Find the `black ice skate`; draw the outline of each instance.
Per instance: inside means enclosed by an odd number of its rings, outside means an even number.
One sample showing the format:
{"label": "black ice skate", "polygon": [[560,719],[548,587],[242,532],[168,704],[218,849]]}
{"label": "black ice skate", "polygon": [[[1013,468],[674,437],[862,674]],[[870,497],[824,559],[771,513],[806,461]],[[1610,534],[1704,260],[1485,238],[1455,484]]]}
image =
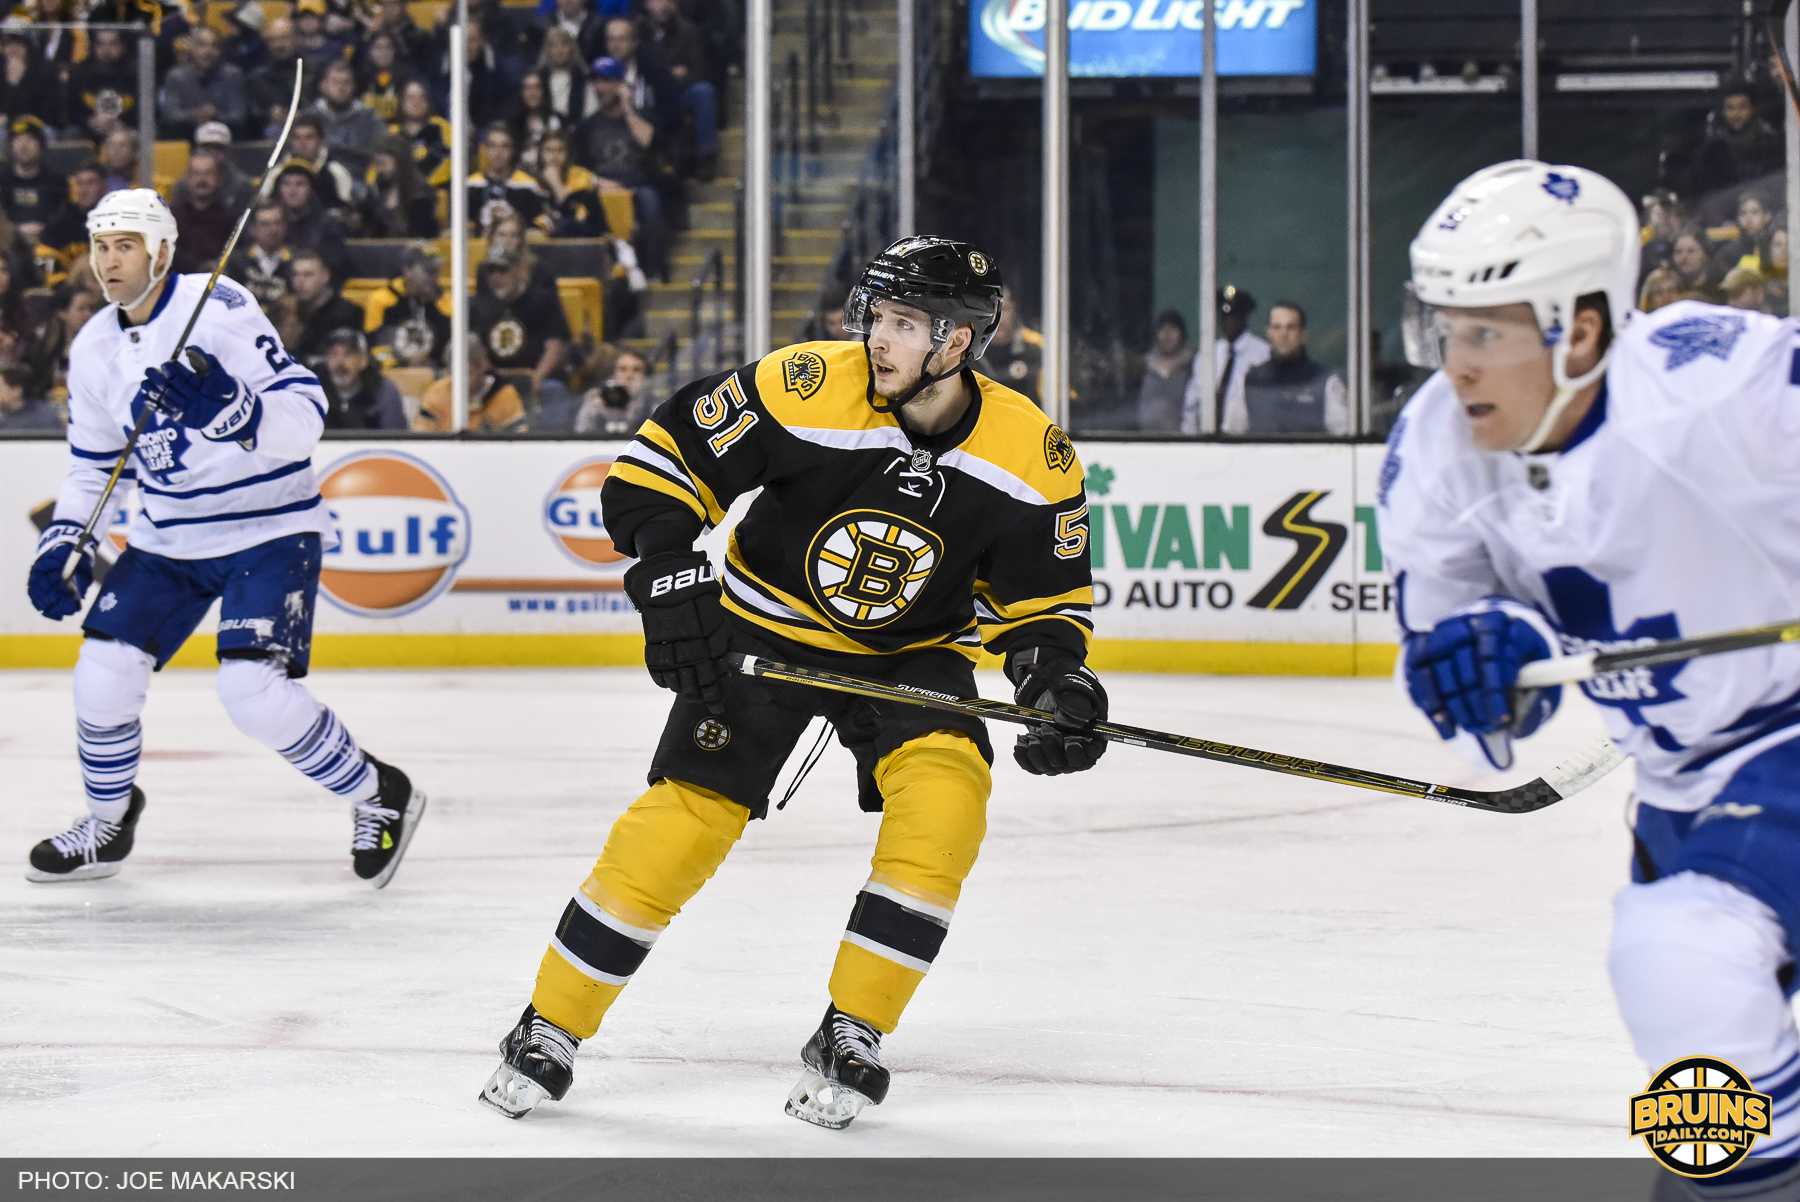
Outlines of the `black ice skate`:
{"label": "black ice skate", "polygon": [[545,1019],[528,1004],[515,1028],[501,1040],[499,1047],[503,1060],[478,1096],[484,1105],[511,1119],[520,1119],[546,1098],[561,1101],[572,1083],[574,1057],[581,1040]]}
{"label": "black ice skate", "polygon": [[364,753],[377,774],[379,792],[376,799],[353,805],[354,830],[352,853],[354,872],[379,890],[391,880],[423,814],[426,804],[426,796],[414,787],[403,772]]}
{"label": "black ice skate", "polygon": [[133,785],[128,810],[119,822],[111,823],[88,814],[67,831],[38,843],[30,852],[26,878],[37,883],[97,879],[116,875],[133,846],[135,826],[145,805],[145,793]]}
{"label": "black ice skate", "polygon": [[789,1095],[785,1109],[788,1115],[831,1129],[846,1128],[866,1104],[881,1104],[889,1090],[890,1074],[880,1062],[880,1032],[868,1024],[829,1005],[820,1027],[800,1052],[807,1070]]}

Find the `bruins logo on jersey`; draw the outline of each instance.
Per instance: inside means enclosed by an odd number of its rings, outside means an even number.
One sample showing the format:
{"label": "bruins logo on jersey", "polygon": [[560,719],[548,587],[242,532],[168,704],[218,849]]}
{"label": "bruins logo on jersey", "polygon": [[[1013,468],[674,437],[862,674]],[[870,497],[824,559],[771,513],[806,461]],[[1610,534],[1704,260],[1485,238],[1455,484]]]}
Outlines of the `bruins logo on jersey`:
{"label": "bruins logo on jersey", "polygon": [[856,510],[836,516],[819,531],[808,552],[809,585],[821,608],[831,621],[848,629],[874,629],[893,622],[905,613],[925,586],[943,556],[943,544],[937,534],[894,515],[874,510]]}
{"label": "bruins logo on jersey", "polygon": [[1047,465],[1052,469],[1067,472],[1076,460],[1075,452],[1071,442],[1061,428],[1051,424],[1046,430],[1044,448]]}
{"label": "bruins logo on jersey", "polygon": [[784,387],[786,391],[797,393],[802,400],[809,400],[822,387],[826,374],[826,363],[818,353],[802,350],[783,362]]}
{"label": "bruins logo on jersey", "polygon": [[707,717],[701,720],[693,730],[693,739],[696,745],[705,751],[717,751],[725,748],[731,740],[731,732],[728,726],[711,717]]}
{"label": "bruins logo on jersey", "polygon": [[509,317],[494,325],[488,336],[489,350],[496,359],[509,359],[520,352],[524,346],[526,338],[524,328],[518,320]]}

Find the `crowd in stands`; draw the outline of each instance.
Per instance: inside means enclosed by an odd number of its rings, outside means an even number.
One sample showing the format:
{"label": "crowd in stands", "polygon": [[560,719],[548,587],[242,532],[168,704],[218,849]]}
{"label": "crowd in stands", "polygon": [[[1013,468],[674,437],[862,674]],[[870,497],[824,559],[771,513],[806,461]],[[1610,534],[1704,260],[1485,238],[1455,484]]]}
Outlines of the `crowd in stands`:
{"label": "crowd in stands", "polygon": [[[179,225],[176,271],[210,272],[253,195],[255,171],[288,117],[296,64],[305,64],[302,100],[271,194],[257,204],[226,271],[254,294],[294,355],[317,371],[331,399],[330,426],[353,429],[450,428],[448,234],[452,75],[463,76],[471,125],[467,204],[472,255],[469,344],[471,429],[612,431],[641,417],[648,400],[648,364],[616,344],[642,334],[641,293],[668,274],[668,237],[685,226],[689,185],[716,175],[723,86],[740,52],[741,22],[733,0],[544,0],[534,6],[470,0],[466,61],[450,62],[449,5],[410,5],[404,0],[249,0],[236,6],[197,0],[27,0],[0,28],[0,430],[60,428],[65,419],[68,341],[105,301],[87,263],[86,213],[109,191],[143,185],[162,191]],[[577,281],[598,280],[597,329],[572,331],[557,277],[533,250],[571,239],[585,258]],[[369,281],[363,239],[404,240],[399,274]],[[159,144],[156,179],[143,180],[138,127],[143,105],[151,105]],[[156,95],[139,95],[139,39],[154,45]],[[163,148],[173,144],[183,165],[163,177]]]}
{"label": "crowd in stands", "polygon": [[1665,183],[1643,197],[1638,307],[1649,312],[1678,300],[1695,300],[1788,316],[1789,240],[1785,205],[1785,144],[1777,127],[1785,97],[1741,79],[1726,86],[1718,106],[1709,114],[1706,133],[1690,162],[1664,169]]}

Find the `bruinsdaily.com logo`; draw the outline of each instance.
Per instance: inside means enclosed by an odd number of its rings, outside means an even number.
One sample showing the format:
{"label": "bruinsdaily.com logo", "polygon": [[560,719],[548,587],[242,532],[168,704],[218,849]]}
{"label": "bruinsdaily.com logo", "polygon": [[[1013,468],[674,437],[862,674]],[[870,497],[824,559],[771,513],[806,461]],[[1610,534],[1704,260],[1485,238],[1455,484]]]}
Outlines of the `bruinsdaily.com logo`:
{"label": "bruinsdaily.com logo", "polygon": [[1696,1056],[1673,1061],[1655,1074],[1645,1092],[1631,1098],[1631,1138],[1642,1138],[1654,1157],[1673,1172],[1692,1178],[1713,1177],[1731,1170],[1747,1156],[1756,1140],[1769,1134],[1771,1122],[1771,1098],[1755,1090],[1747,1076],[1728,1062],[1712,1057]]}

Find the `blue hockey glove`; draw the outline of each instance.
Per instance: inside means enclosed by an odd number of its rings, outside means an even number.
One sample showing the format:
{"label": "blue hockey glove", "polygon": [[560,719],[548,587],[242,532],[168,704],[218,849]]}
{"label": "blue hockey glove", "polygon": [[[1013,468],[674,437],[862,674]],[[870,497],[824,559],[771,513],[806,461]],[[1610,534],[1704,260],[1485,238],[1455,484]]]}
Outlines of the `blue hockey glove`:
{"label": "blue hockey glove", "polygon": [[[1411,700],[1429,717],[1443,739],[1452,738],[1459,729],[1480,736],[1528,737],[1554,713],[1560,701],[1561,688],[1519,691],[1513,687],[1523,663],[1552,657],[1555,633],[1535,610],[1504,598],[1491,598],[1446,617],[1429,632],[1406,635],[1404,673]],[[1510,753],[1497,757],[1491,748],[1488,755],[1498,768],[1510,765]]]}
{"label": "blue hockey glove", "polygon": [[37,554],[28,576],[28,594],[33,605],[44,617],[58,621],[81,610],[86,592],[93,582],[93,554],[87,550],[80,551],[80,561],[70,581],[65,584],[62,575],[69,556],[77,546],[82,528],[80,524],[69,521],[54,521],[44,529],[37,547]]}
{"label": "blue hockey glove", "polygon": [[262,412],[261,399],[241,381],[231,376],[212,354],[191,347],[186,352],[192,366],[174,361],[147,370],[138,395],[142,401],[154,404],[180,424],[199,431],[207,440],[253,443]]}
{"label": "blue hockey glove", "polygon": [[1106,749],[1107,739],[1091,731],[1094,724],[1108,717],[1107,693],[1094,673],[1073,656],[1044,646],[1012,652],[1006,663],[1007,675],[1016,682],[1016,704],[1052,712],[1055,723],[1031,725],[1015,742],[1014,757],[1019,766],[1034,775],[1054,775],[1083,771],[1094,766]]}

